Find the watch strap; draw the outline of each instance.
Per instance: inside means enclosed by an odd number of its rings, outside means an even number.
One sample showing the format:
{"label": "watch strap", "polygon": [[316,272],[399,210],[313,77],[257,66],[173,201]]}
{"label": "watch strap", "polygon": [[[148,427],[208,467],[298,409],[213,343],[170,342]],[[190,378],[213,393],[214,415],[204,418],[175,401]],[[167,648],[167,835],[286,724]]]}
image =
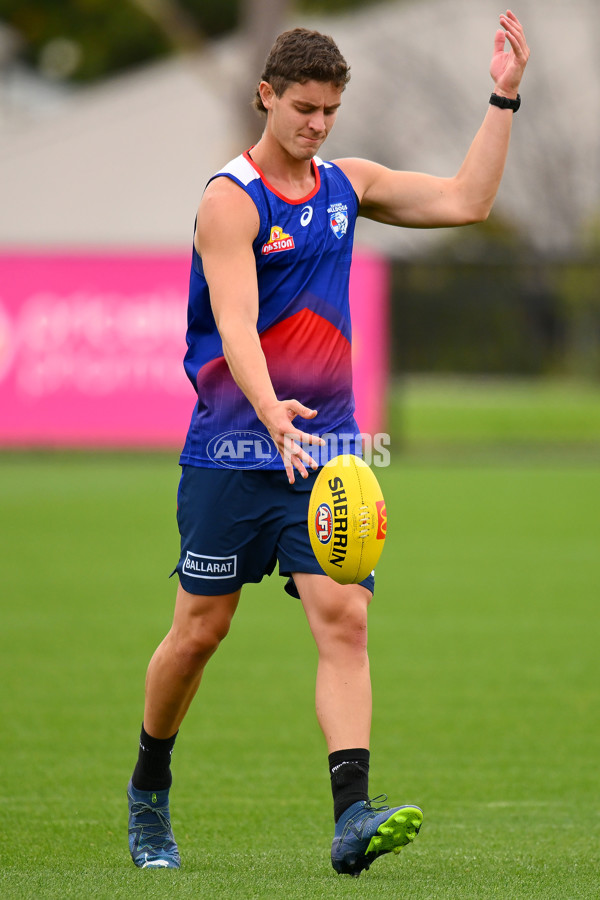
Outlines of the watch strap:
{"label": "watch strap", "polygon": [[502,109],[510,109],[514,113],[520,108],[521,102],[521,97],[518,93],[516,99],[501,96],[495,93],[492,93],[489,100],[490,104]]}

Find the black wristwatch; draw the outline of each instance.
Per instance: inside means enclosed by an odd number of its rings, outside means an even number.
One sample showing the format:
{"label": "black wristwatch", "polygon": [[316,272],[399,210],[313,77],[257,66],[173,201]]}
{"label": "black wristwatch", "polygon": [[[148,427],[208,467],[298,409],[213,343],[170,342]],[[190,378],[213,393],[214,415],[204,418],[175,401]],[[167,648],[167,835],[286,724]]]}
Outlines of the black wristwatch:
{"label": "black wristwatch", "polygon": [[520,108],[521,102],[520,94],[517,94],[516,99],[513,99],[492,93],[490,97],[489,103],[502,109],[510,109],[514,114]]}

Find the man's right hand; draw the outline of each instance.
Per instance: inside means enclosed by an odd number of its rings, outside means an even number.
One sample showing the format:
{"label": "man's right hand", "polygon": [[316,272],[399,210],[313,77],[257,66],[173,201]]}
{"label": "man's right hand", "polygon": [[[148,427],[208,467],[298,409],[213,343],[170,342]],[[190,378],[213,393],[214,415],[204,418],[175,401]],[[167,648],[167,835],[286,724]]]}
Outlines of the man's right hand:
{"label": "man's right hand", "polygon": [[298,416],[307,419],[313,419],[317,414],[317,410],[308,408],[294,399],[280,401],[276,400],[258,412],[259,417],[268,430],[283,460],[289,483],[294,484],[296,469],[304,479],[308,476],[307,466],[312,469],[318,468],[318,464],[309,453],[305,451],[301,445],[309,443],[324,447],[325,441],[317,435],[304,432],[292,425],[292,421]]}

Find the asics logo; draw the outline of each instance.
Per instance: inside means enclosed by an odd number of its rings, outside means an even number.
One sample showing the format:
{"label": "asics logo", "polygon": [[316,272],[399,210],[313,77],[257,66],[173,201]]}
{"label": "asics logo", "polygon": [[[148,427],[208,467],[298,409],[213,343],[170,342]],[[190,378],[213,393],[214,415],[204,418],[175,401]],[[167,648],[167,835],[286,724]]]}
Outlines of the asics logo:
{"label": "asics logo", "polygon": [[300,221],[301,225],[305,228],[311,222],[313,214],[313,206],[305,206],[302,210]]}

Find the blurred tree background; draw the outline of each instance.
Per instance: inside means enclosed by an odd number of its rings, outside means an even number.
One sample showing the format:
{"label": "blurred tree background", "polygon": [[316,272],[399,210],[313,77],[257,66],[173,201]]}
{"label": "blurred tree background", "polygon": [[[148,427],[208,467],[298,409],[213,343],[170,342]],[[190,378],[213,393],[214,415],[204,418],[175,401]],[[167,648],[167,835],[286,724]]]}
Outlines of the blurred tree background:
{"label": "blurred tree background", "polygon": [[[21,40],[19,54],[21,59],[47,76],[80,83],[90,82],[183,50],[198,47],[204,40],[221,36],[242,25],[255,4],[241,0],[26,0],[0,0],[0,19],[16,30]],[[293,7],[300,12],[325,11],[329,14],[363,6],[376,0],[297,0]]]}

